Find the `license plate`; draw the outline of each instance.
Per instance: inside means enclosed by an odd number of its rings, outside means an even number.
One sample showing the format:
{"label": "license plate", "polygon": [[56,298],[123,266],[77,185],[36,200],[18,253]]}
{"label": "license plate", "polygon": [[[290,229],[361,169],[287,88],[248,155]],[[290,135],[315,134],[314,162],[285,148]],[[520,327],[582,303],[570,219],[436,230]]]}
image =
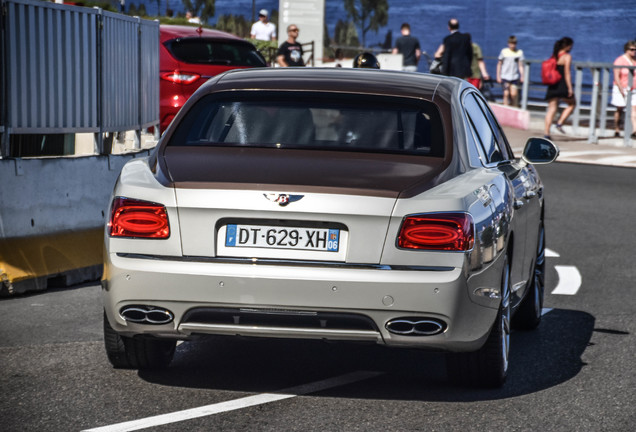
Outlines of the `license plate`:
{"label": "license plate", "polygon": [[340,229],[331,229],[299,227],[266,226],[258,225],[228,224],[226,227],[225,246],[230,247],[261,248],[268,249],[287,249],[316,251],[339,252]]}

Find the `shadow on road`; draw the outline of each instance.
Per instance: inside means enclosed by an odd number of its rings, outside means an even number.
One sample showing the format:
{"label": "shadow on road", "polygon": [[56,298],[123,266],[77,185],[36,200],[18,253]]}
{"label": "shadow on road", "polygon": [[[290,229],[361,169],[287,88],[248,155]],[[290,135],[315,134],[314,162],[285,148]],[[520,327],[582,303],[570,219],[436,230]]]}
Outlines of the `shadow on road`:
{"label": "shadow on road", "polygon": [[377,378],[342,387],[336,387],[313,395],[336,397],[394,400],[449,401],[471,401],[501,399],[537,392],[560,384],[576,376],[585,365],[581,359],[594,331],[595,318],[586,312],[556,309],[543,317],[543,322],[535,332],[514,332],[511,339],[511,366],[507,382],[502,389],[486,390],[453,386],[447,379],[443,354],[413,350],[393,349],[375,345],[360,345],[314,341],[274,340],[227,338],[207,338],[179,345],[173,364],[165,371],[140,371],[140,377],[149,382],[168,386],[237,391],[256,393],[282,391],[287,388],[361,370],[382,372]]}

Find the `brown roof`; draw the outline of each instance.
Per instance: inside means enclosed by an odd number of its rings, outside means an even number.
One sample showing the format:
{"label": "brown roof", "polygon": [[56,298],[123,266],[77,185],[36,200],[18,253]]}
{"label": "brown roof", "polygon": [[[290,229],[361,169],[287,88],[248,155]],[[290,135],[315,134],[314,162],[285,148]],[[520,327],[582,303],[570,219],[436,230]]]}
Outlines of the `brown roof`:
{"label": "brown roof", "polygon": [[[459,86],[457,81],[445,79],[437,75],[408,73],[397,71],[362,69],[336,68],[261,68],[248,71],[233,71],[223,75],[205,84],[203,88],[209,91],[242,90],[250,89],[275,90],[335,91],[340,92],[360,93],[422,98],[431,100],[440,86],[446,90],[444,94],[448,95],[451,89]],[[437,93],[437,97],[445,97]]]}

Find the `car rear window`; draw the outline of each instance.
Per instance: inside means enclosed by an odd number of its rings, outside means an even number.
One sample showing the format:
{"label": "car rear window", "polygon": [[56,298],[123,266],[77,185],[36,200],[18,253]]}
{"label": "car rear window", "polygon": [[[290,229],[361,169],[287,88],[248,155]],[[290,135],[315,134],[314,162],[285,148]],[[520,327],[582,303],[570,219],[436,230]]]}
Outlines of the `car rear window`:
{"label": "car rear window", "polygon": [[290,92],[259,92],[239,92],[228,95],[208,95],[196,103],[185,115],[167,145],[172,146],[236,146],[317,149],[374,152],[409,153],[444,158],[444,141],[443,124],[437,107],[433,102],[387,97],[345,94]]}
{"label": "car rear window", "polygon": [[186,63],[240,66],[263,67],[267,65],[262,57],[251,44],[241,41],[221,41],[212,39],[198,38],[185,38],[181,39],[177,39],[166,42],[165,45],[169,52],[178,60]]}

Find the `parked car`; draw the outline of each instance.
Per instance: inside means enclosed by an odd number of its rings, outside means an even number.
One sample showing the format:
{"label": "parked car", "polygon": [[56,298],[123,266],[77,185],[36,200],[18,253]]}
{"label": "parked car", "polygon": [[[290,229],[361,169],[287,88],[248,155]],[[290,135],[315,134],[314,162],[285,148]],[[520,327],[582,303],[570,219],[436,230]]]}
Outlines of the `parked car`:
{"label": "parked car", "polygon": [[215,77],[197,91],[176,117],[149,158],[132,160],[124,167],[114,190],[105,237],[104,299],[106,352],[114,367],[135,368],[163,367],[171,363],[176,341],[207,335],[221,335],[376,342],[388,346],[448,351],[449,377],[467,384],[501,386],[508,371],[511,324],[526,330],[537,327],[541,319],[545,265],[544,187],[533,164],[553,162],[559,153],[554,144],[540,137],[528,140],[522,159],[516,159],[504,134],[480,92],[462,80],[434,75],[358,69],[281,68],[232,71]]}
{"label": "parked car", "polygon": [[190,26],[160,25],[160,130],[164,131],[188,98],[209,78],[231,69],[259,67],[265,67],[266,63],[264,59],[251,43],[231,34],[220,31]]}

